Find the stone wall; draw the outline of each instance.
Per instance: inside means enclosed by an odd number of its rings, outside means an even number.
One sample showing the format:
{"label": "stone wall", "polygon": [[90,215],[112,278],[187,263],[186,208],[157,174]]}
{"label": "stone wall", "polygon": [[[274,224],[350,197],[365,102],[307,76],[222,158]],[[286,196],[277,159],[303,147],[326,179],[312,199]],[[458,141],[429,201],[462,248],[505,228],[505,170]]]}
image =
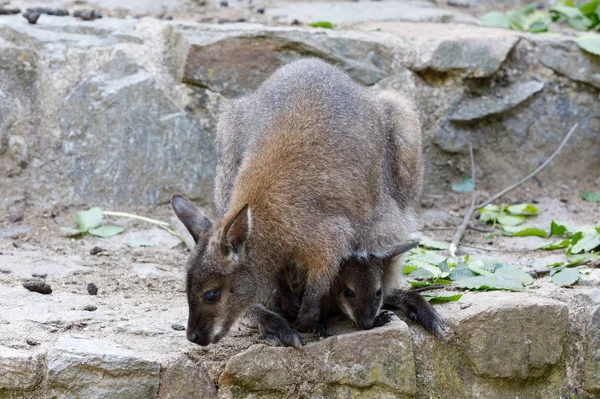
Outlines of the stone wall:
{"label": "stone wall", "polygon": [[588,171],[600,168],[599,112],[600,57],[585,53],[567,38],[555,39],[475,26],[381,22],[364,24],[359,30],[347,31],[277,27],[245,24],[213,25],[152,20],[97,20],[93,24],[54,17],[45,18],[43,25],[27,25],[20,15],[0,19],[0,181],[3,206],[97,203],[131,204],[164,204],[177,191],[204,202],[210,201],[214,172],[213,135],[220,101],[251,91],[277,67],[300,57],[316,56],[340,66],[361,84],[404,90],[414,97],[421,111],[427,161],[427,186],[430,191],[445,191],[467,165],[466,144],[473,141],[481,185],[485,188],[499,188],[536,167],[554,150],[571,126],[578,121],[581,127],[555,163],[540,176],[544,181],[577,179],[583,186],[595,181]]}

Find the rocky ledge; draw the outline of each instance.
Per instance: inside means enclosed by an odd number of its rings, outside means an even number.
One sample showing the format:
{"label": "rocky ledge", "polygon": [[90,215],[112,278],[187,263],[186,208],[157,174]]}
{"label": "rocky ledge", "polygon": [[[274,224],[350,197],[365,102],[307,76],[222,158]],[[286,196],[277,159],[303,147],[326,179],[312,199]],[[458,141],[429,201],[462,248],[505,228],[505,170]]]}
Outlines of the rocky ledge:
{"label": "rocky ledge", "polygon": [[428,168],[426,181],[430,191],[446,190],[449,182],[468,168],[467,142],[473,142],[481,188],[498,189],[541,163],[553,151],[573,124],[579,122],[579,131],[541,178],[550,185],[553,180],[576,180],[581,187],[598,184],[586,171],[600,168],[599,120],[600,58],[582,50],[566,36],[556,39],[470,25],[387,22],[362,23],[350,30],[275,27],[247,24],[211,25],[170,21],[102,19],[89,23],[49,16],[39,25],[28,25],[21,16],[0,18],[0,186],[7,188],[2,206],[95,203],[140,204],[165,203],[174,191],[202,201],[210,200],[215,161],[212,138],[221,100],[251,91],[278,66],[301,57],[316,56],[338,65],[364,85],[403,90],[415,99],[421,114]]}

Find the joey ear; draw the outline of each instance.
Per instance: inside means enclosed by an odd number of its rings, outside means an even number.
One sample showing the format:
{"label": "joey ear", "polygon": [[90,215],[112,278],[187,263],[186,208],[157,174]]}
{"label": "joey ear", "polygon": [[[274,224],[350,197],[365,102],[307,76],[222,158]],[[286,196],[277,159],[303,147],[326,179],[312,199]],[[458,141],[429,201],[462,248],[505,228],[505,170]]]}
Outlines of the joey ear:
{"label": "joey ear", "polygon": [[209,219],[201,213],[199,209],[190,201],[179,195],[173,195],[171,200],[172,208],[179,219],[185,226],[192,236],[195,242],[198,242],[200,236],[208,231],[212,225]]}
{"label": "joey ear", "polygon": [[237,260],[241,254],[246,240],[249,236],[251,229],[252,220],[251,219],[251,212],[247,203],[240,210],[231,220],[226,223],[221,234],[221,249],[225,255],[231,255],[235,261]]}
{"label": "joey ear", "polygon": [[394,245],[386,249],[385,254],[383,257],[386,260],[390,260],[394,257],[403,253],[407,252],[412,249],[418,246],[419,245],[419,241],[415,241],[415,242],[406,243]]}

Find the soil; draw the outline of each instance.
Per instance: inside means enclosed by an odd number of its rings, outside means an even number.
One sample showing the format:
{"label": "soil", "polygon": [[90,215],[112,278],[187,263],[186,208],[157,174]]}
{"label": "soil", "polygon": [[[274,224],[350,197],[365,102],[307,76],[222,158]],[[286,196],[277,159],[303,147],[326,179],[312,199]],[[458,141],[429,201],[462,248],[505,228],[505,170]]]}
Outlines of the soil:
{"label": "soil", "polygon": [[[0,232],[19,226],[32,227],[31,233],[0,240],[0,345],[26,349],[35,343],[37,348],[48,346],[64,332],[101,338],[116,342],[167,365],[175,359],[174,354],[186,353],[203,364],[213,379],[217,378],[228,358],[260,340],[257,331],[240,322],[219,344],[201,348],[186,341],[184,327],[187,321],[187,306],[184,287],[184,269],[190,251],[179,239],[152,225],[128,219],[106,218],[105,223],[126,226],[126,231],[121,235],[106,239],[87,236],[79,239],[67,238],[60,232],[59,227],[74,227],[77,209],[73,208],[51,211],[27,208],[21,211],[22,220],[11,222],[11,215],[1,215]],[[553,193],[534,188],[531,183],[506,196],[505,202],[536,202],[541,213],[526,223],[549,229],[551,219],[578,226],[600,222],[600,204],[586,202],[579,198],[578,192],[572,188]],[[494,239],[485,238],[488,233],[468,229],[463,242],[486,250],[462,247],[461,251],[482,259],[495,258],[523,268],[528,271],[543,269],[549,264],[566,259],[563,251],[501,252],[535,248],[548,241],[537,237],[509,238],[497,232]],[[449,193],[443,196],[424,194],[423,200],[421,236],[449,241],[464,212],[470,204],[470,194]],[[600,286],[600,269],[592,269],[572,290],[556,287],[547,275],[538,278],[528,291],[544,296],[563,299],[591,286]],[[168,205],[151,208],[117,209],[161,220],[170,220],[172,214]],[[33,275],[48,275],[39,279],[52,286],[53,293],[46,295],[28,291],[21,285]],[[131,239],[145,239],[156,243],[154,247],[132,248],[126,245]],[[479,228],[489,228],[474,219],[471,224]],[[92,284],[97,288],[97,295],[92,294]],[[313,339],[305,334],[305,340]]]}

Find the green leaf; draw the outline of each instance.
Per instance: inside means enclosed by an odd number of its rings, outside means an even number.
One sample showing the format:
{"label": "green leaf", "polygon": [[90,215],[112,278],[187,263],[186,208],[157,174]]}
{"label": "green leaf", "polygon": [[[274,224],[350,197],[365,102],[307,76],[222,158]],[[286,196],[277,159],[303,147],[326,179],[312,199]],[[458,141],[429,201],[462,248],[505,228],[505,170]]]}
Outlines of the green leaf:
{"label": "green leaf", "polygon": [[525,222],[526,218],[525,216],[518,215],[514,216],[514,215],[499,214],[497,218],[497,222],[503,225],[513,226],[517,226]]}
{"label": "green leaf", "polygon": [[434,274],[429,271],[428,270],[419,268],[411,272],[409,275],[410,278],[418,280],[424,280],[429,279],[434,277]]}
{"label": "green leaf", "polygon": [[596,232],[591,233],[583,233],[582,238],[577,241],[572,247],[570,252],[573,254],[577,254],[581,252],[589,252],[594,249],[600,246],[600,233]]}
{"label": "green leaf", "polygon": [[502,290],[519,291],[523,288],[521,283],[516,280],[501,280],[494,277],[484,276],[477,276],[459,280],[454,283],[456,287],[474,290]]}
{"label": "green leaf", "polygon": [[[580,194],[581,198],[587,201],[592,202],[600,203],[600,192],[591,192],[581,191]],[[599,55],[600,55],[600,37],[599,35],[596,39],[598,48],[598,53],[593,53]]]}
{"label": "green leaf", "polygon": [[583,4],[579,6],[579,11],[580,9],[581,13],[587,16],[595,14],[597,9],[600,2],[600,0],[594,0]]}
{"label": "green leaf", "polygon": [[548,32],[547,31],[549,27],[549,23],[547,21],[541,20],[537,20],[529,24],[528,31],[534,33]]}
{"label": "green leaf", "polygon": [[509,24],[510,29],[515,30],[522,31],[526,30],[527,23],[525,15],[521,12],[517,10],[509,10],[506,14]]}
{"label": "green leaf", "polygon": [[454,281],[470,277],[472,277],[476,276],[476,273],[475,273],[468,268],[466,264],[462,263],[460,263],[455,267],[454,267],[448,277],[448,279]]}
{"label": "green leaf", "polygon": [[499,12],[490,12],[490,13],[483,15],[481,18],[483,25],[491,27],[497,27],[509,29],[509,21],[503,13]]}
{"label": "green leaf", "polygon": [[573,28],[580,31],[587,31],[591,26],[592,28],[593,23],[589,18],[585,17],[582,17],[578,18],[571,18],[567,19],[567,24]]}
{"label": "green leaf", "polygon": [[451,271],[448,265],[448,264],[447,260],[445,260],[438,265],[440,271],[447,276],[449,275]]}
{"label": "green leaf", "polygon": [[495,270],[495,276],[500,279],[515,279],[521,282],[525,286],[532,284],[534,280],[533,277],[521,269],[511,265],[505,264]]}
{"label": "green leaf", "polygon": [[414,287],[424,287],[431,286],[433,282],[429,281],[418,281],[408,280],[406,281]]}
{"label": "green leaf", "polygon": [[558,5],[549,9],[550,13],[555,13],[559,15],[568,19],[573,19],[580,18],[584,17],[584,16],[581,11],[577,8],[559,5]]}
{"label": "green leaf", "polygon": [[537,4],[536,2],[532,2],[520,8],[520,12],[526,15],[532,14],[536,9],[537,8]]}
{"label": "green leaf", "polygon": [[556,235],[557,236],[563,236],[567,231],[567,227],[563,225],[560,225],[553,220],[551,223],[550,236]]}
{"label": "green leaf", "polygon": [[585,253],[581,254],[575,255],[568,254],[566,259],[570,262],[565,266],[570,267],[575,266],[583,262],[588,260],[592,261],[596,261],[600,260],[600,255],[599,255],[592,253]]}
{"label": "green leaf", "polygon": [[73,229],[72,228],[60,227],[60,230],[64,232],[67,236],[77,236],[82,235],[87,233],[87,230]]}
{"label": "green leaf", "polygon": [[536,227],[529,227],[507,226],[502,226],[502,230],[505,235],[510,236],[520,237],[525,236],[536,236],[546,238],[548,234],[544,230]]}
{"label": "green leaf", "polygon": [[76,214],[76,222],[78,229],[87,231],[87,230],[99,227],[102,223],[103,219],[103,213],[102,209],[98,207],[94,207],[89,210],[85,211],[81,211]]}
{"label": "green leaf", "polygon": [[567,239],[566,240],[558,241],[553,243],[547,244],[538,248],[538,249],[543,250],[554,250],[559,249],[566,248],[571,244],[571,240]]}
{"label": "green leaf", "polygon": [[436,267],[448,257],[444,256],[443,256],[430,251],[423,251],[423,254],[413,255],[410,256],[410,260],[416,260],[424,262],[429,263],[436,266]]}
{"label": "green leaf", "polygon": [[463,294],[443,295],[444,294],[435,295],[427,293],[423,293],[422,296],[427,299],[430,303],[434,304],[439,303],[445,303],[450,302],[457,301],[462,298]]}
{"label": "green leaf", "polygon": [[333,29],[333,24],[330,22],[324,21],[320,21],[318,22],[310,23],[309,26],[316,28]]}
{"label": "green leaf", "polygon": [[476,274],[491,277],[495,276],[494,275],[494,274],[488,270],[486,270],[484,263],[480,260],[476,261],[470,262],[467,264],[467,268]]}
{"label": "green leaf", "polygon": [[576,269],[571,268],[567,268],[557,273],[552,276],[552,281],[557,285],[562,287],[566,287],[571,286],[577,282],[580,277],[580,272]]}
{"label": "green leaf", "polygon": [[419,246],[430,249],[437,250],[445,250],[449,249],[449,243],[437,240],[423,239],[419,244]]}
{"label": "green leaf", "polygon": [[92,235],[103,238],[108,238],[117,235],[121,233],[125,230],[125,227],[113,226],[108,226],[102,226],[98,228],[91,229],[87,232]]}
{"label": "green leaf", "polygon": [[413,271],[417,269],[418,269],[418,267],[414,265],[405,264],[403,267],[403,270],[404,274],[408,275],[409,274]]}
{"label": "green leaf", "polygon": [[462,193],[471,192],[474,190],[474,183],[472,179],[467,177],[468,176],[462,176],[461,181],[457,183],[453,183],[451,187],[453,191]]}
{"label": "green leaf", "polygon": [[154,243],[148,240],[140,239],[134,239],[130,241],[126,244],[130,247],[135,247],[133,248],[140,247],[151,247],[155,245]]}
{"label": "green leaf", "polygon": [[514,205],[511,205],[507,207],[508,214],[509,213],[513,215],[523,215],[527,216],[536,215],[540,212],[539,211],[534,205],[530,204],[518,204]]}

